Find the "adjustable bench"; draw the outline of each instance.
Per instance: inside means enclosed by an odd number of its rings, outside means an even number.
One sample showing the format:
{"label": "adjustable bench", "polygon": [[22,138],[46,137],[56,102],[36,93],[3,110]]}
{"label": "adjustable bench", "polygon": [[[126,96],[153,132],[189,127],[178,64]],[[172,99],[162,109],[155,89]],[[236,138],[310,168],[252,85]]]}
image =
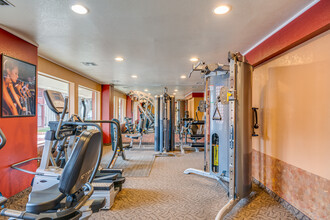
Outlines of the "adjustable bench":
{"label": "adjustable bench", "polygon": [[124,136],[131,139],[130,145],[129,143],[129,148],[132,148],[133,146],[134,139],[135,140],[136,140],[140,139],[139,144],[139,148],[141,148],[142,140],[143,136],[142,133],[138,133],[140,134],[127,134]]}

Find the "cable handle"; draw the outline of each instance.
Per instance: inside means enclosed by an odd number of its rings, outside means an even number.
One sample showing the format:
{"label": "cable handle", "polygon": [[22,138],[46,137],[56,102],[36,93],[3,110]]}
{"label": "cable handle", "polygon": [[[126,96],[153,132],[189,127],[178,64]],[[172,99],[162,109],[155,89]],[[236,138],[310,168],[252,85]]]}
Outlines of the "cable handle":
{"label": "cable handle", "polygon": [[[222,117],[217,104],[215,104],[215,108],[216,107],[213,114],[212,120],[222,120]],[[219,116],[217,118],[216,116],[217,112]]]}
{"label": "cable handle", "polygon": [[86,114],[86,110],[87,110],[86,106],[85,99],[82,99],[81,102],[82,102],[83,110],[83,122],[85,120]]}
{"label": "cable handle", "polygon": [[259,109],[254,107],[252,108],[253,112],[253,131],[252,136],[257,136],[259,135],[255,132],[256,131],[254,130],[259,128],[258,120],[258,116],[257,111]]}

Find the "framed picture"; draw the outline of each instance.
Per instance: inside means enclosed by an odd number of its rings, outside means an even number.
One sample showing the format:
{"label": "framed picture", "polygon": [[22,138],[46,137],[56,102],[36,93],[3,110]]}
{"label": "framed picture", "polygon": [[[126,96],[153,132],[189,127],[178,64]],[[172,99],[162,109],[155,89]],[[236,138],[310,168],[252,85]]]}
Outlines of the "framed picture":
{"label": "framed picture", "polygon": [[2,54],[2,78],[1,82],[2,88],[2,95],[1,99],[2,103],[1,108],[1,113],[2,117],[13,117],[36,116],[36,66],[32,64],[10,57],[6,55]]}

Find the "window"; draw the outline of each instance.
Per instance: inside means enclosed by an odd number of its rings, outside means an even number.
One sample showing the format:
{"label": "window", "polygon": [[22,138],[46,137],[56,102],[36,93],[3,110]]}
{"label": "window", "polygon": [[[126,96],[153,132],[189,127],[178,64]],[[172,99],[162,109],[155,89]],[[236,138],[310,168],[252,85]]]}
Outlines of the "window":
{"label": "window", "polygon": [[126,115],[126,100],[122,98],[119,98],[118,113],[118,120],[122,123],[124,122],[124,118]]}
{"label": "window", "polygon": [[48,122],[51,121],[57,121],[56,114],[49,109],[44,98],[44,91],[50,89],[48,90],[53,90],[58,91],[62,93],[64,97],[68,96],[69,92],[69,83],[61,80],[55,79],[39,73],[38,76],[38,145],[44,143],[44,140],[45,132],[50,129],[48,127]]}
{"label": "window", "polygon": [[117,108],[116,105],[117,107],[116,102],[116,96],[114,96],[113,99],[113,118],[115,118],[116,120],[117,116],[116,111]]}
{"label": "window", "polygon": [[113,118],[118,119],[122,124],[124,121],[124,117],[126,117],[126,99],[122,98],[118,96],[114,96],[113,99],[113,105],[114,109],[113,114]]}
{"label": "window", "polygon": [[85,119],[88,120],[96,120],[97,118],[97,113],[98,109],[97,104],[97,92],[93,91],[94,90],[87,89],[83,87],[79,86],[78,89],[78,98],[79,106],[78,113],[81,118],[83,118],[84,110],[84,108],[82,104],[82,100],[84,100],[85,101],[86,111]]}

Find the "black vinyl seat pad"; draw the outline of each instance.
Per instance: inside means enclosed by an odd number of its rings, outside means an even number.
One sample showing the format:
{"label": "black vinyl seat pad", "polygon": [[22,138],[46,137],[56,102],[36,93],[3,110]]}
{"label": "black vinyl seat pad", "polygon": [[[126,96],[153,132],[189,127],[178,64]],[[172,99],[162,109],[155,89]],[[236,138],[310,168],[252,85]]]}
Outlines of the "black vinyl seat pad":
{"label": "black vinyl seat pad", "polygon": [[189,138],[203,138],[204,136],[204,134],[191,134]]}
{"label": "black vinyl seat pad", "polygon": [[139,134],[135,135],[137,134],[133,135],[125,135],[125,137],[133,139],[138,139],[143,135]]}

